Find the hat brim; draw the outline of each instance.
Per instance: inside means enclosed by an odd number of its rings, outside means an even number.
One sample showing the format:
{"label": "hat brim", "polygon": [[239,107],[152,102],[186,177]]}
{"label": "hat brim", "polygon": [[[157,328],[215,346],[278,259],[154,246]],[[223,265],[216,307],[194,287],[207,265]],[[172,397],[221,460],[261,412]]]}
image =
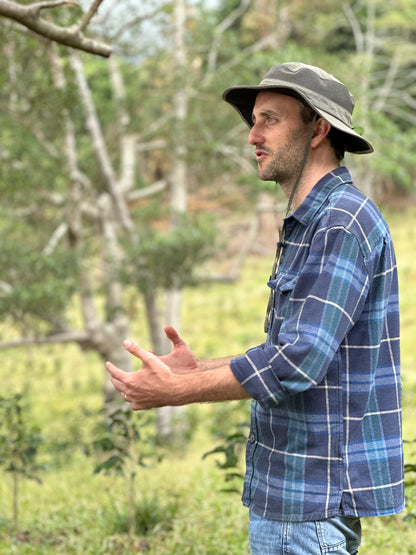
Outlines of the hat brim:
{"label": "hat brim", "polygon": [[222,96],[224,100],[230,104],[235,108],[247,125],[251,128],[253,125],[252,118],[252,114],[257,94],[262,91],[273,91],[288,95],[299,99],[303,101],[313,109],[316,113],[327,121],[335,128],[346,135],[344,145],[346,151],[355,154],[366,154],[374,152],[372,145],[365,139],[351,128],[333,116],[311,104],[307,97],[297,90],[292,89],[287,86],[280,86],[260,85],[255,87],[237,86],[225,90]]}

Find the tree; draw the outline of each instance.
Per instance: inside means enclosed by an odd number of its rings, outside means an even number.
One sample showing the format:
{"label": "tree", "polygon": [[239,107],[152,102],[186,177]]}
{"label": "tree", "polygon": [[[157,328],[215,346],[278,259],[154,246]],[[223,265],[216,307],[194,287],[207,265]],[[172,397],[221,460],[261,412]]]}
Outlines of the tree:
{"label": "tree", "polygon": [[[105,360],[110,359],[127,370],[131,368],[131,359],[122,347],[122,340],[129,335],[129,316],[124,304],[125,278],[145,296],[151,331],[158,330],[152,337],[155,349],[161,350],[158,316],[157,293],[161,287],[179,290],[185,278],[190,283],[192,275],[184,276],[182,265],[192,271],[193,261],[205,258],[210,237],[203,240],[196,227],[184,243],[182,229],[191,230],[192,221],[176,217],[185,211],[185,194],[174,194],[187,186],[177,178],[184,173],[184,159],[179,161],[171,182],[173,228],[169,235],[171,248],[176,239],[176,261],[169,269],[169,283],[160,281],[156,231],[142,241],[142,233],[149,225],[135,209],[137,203],[166,189],[166,181],[162,179],[148,185],[143,183],[144,174],[136,175],[143,145],[139,132],[131,124],[120,61],[113,57],[105,64],[109,75],[104,92],[111,95],[114,108],[110,121],[111,135],[107,135],[103,121],[107,116],[98,113],[96,99],[90,87],[84,62],[75,50],[62,57],[53,43],[47,50],[48,94],[60,99],[51,112],[48,103],[43,101],[38,108],[47,118],[39,117],[39,112],[31,117],[30,132],[39,140],[34,153],[36,157],[39,146],[48,152],[55,188],[44,182],[37,194],[24,199],[30,216],[17,227],[6,217],[4,223],[9,236],[4,257],[5,272],[0,303],[0,313],[14,316],[14,325],[21,325],[22,337],[1,346],[49,342],[76,342],[83,348],[93,349]],[[27,271],[27,259],[22,259],[21,269],[15,266],[12,235],[16,235],[15,245],[26,230],[42,220],[42,232],[33,237],[28,247],[38,269],[33,289],[27,289],[27,281],[22,280],[22,287],[17,290],[14,275],[35,277]],[[82,329],[74,329],[65,319],[65,312],[75,290],[79,296],[83,324]],[[24,68],[17,65],[19,43],[11,41],[7,46],[10,73],[15,73],[16,84],[24,79]],[[25,93],[10,89],[11,95],[7,100],[13,119],[22,120]],[[46,289],[56,282],[56,288],[68,280],[68,287],[52,301],[62,300],[60,305],[47,299]],[[17,172],[12,163],[17,154],[15,144],[10,143],[7,155],[13,161],[6,169],[3,185]],[[53,215],[48,222],[40,218],[45,205],[38,206],[38,194],[43,196]],[[130,253],[138,254],[136,271],[122,272]],[[25,179],[33,183],[32,159],[24,162]],[[72,260],[70,272],[59,263],[66,254]],[[105,387],[106,398],[109,403],[115,394],[113,387]],[[52,132],[46,123],[52,119],[60,124]],[[44,282],[46,266],[50,271],[50,279]],[[104,300],[104,314],[100,307],[100,299]],[[91,262],[94,269],[94,279],[91,274]],[[151,150],[152,146],[147,142],[145,148]]]}
{"label": "tree", "polygon": [[413,145],[414,109],[416,105],[416,99],[414,86],[416,75],[414,60],[416,49],[411,38],[416,31],[413,5],[405,0],[401,0],[398,4],[388,5],[377,0],[366,0],[344,5],[344,12],[352,32],[356,53],[351,67],[359,76],[360,120],[365,129],[374,135],[375,148],[380,154],[376,156],[372,164],[368,160],[362,164],[362,173],[366,174],[367,193],[371,196],[380,198],[386,188],[391,189],[390,183],[392,179],[405,190],[413,184],[415,159]]}
{"label": "tree", "polygon": [[[167,309],[180,311],[180,288],[193,282],[214,241],[206,229],[186,213],[189,197],[205,187],[213,197],[226,188],[248,208],[255,205],[265,184],[259,184],[246,141],[247,129],[220,99],[220,92],[233,83],[258,81],[269,66],[276,64],[276,47],[281,59],[303,59],[308,63],[321,63],[358,89],[360,82],[369,95],[356,119],[379,134],[380,149],[389,130],[412,142],[411,131],[413,92],[413,72],[406,74],[413,62],[398,51],[394,64],[388,55],[397,42],[377,39],[380,33],[395,38],[401,28],[411,37],[414,24],[400,21],[396,9],[357,2],[345,7],[341,22],[337,3],[327,0],[325,14],[313,4],[310,10],[315,32],[300,16],[303,2],[281,2],[277,11],[274,2],[229,2],[227,12],[189,5],[183,0],[176,0],[171,9],[161,3],[146,12],[158,17],[152,32],[164,37],[148,50],[128,39],[127,28],[138,38],[144,14],[124,19],[120,13],[102,28],[120,52],[107,60],[87,56],[49,42],[38,42],[3,23],[5,41],[2,45],[0,98],[7,109],[0,114],[1,174],[0,184],[6,208],[0,222],[4,239],[1,250],[0,313],[21,336],[0,346],[19,345],[31,342],[75,342],[128,370],[132,362],[120,345],[129,332],[132,308],[125,299],[133,290],[143,297],[153,350],[165,351],[161,331]],[[371,166],[374,176],[383,172],[390,180],[408,179],[397,160],[406,160],[406,174],[412,154],[405,154],[399,146],[389,157],[374,158]],[[256,214],[234,271],[228,279],[235,279],[256,229]],[[266,8],[270,25],[259,29],[250,27],[250,20]],[[82,323],[68,320],[68,309],[78,300]],[[180,318],[171,312],[167,321],[178,324]],[[351,60],[338,71],[340,58]],[[358,84],[349,68],[363,77]],[[370,75],[377,88],[364,84]],[[109,401],[115,390],[108,386],[106,396]],[[413,52],[411,44],[403,40],[401,46]],[[408,107],[397,103],[403,95]],[[363,55],[373,66],[362,65]],[[403,9],[412,7],[403,0]]]}
{"label": "tree", "polygon": [[47,0],[35,2],[28,5],[10,0],[0,0],[0,15],[9,19],[22,25],[39,36],[64,45],[90,53],[108,57],[111,52],[111,48],[107,45],[85,36],[84,32],[93,16],[94,16],[103,0],[94,0],[87,12],[81,15],[77,22],[68,27],[64,27],[57,25],[52,21],[42,16],[44,10],[67,6],[77,7],[79,3],[74,0]]}
{"label": "tree", "polygon": [[38,447],[42,440],[39,429],[33,425],[29,425],[27,421],[28,419],[22,401],[22,397],[19,393],[8,398],[0,397],[0,455],[1,465],[12,475],[13,481],[13,520],[16,533],[19,527],[20,478],[32,479],[40,483],[38,473],[41,467],[35,463],[38,452]]}

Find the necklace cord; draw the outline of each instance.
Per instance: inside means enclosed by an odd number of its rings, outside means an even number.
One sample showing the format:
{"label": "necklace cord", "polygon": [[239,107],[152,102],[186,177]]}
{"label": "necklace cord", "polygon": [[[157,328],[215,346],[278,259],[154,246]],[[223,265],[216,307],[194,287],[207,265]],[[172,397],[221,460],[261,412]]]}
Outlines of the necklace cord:
{"label": "necklace cord", "polygon": [[[299,174],[290,194],[286,210],[285,219],[289,214],[292,207],[293,200],[299,185],[306,163],[310,148],[317,119],[316,113],[313,118],[309,132],[308,139],[305,149],[301,167]],[[272,268],[272,272],[270,276],[270,281],[276,279],[278,266],[281,258],[283,247],[285,244],[285,231],[284,220],[282,226],[278,229],[279,235],[279,241],[277,242],[276,251]],[[264,332],[267,333],[270,324],[271,314],[274,304],[275,294],[275,290],[271,289],[267,305],[265,321],[264,322]]]}

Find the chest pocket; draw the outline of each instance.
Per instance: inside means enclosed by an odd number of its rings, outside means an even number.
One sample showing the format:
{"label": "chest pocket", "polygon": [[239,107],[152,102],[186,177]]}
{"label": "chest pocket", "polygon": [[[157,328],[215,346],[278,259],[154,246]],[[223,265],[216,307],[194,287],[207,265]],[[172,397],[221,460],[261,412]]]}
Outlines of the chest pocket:
{"label": "chest pocket", "polygon": [[274,291],[274,298],[270,333],[267,337],[267,343],[274,344],[278,341],[278,337],[280,329],[284,321],[291,316],[293,309],[293,304],[291,301],[292,292],[295,287],[299,277],[297,274],[290,274],[282,272],[277,275],[275,279],[270,280],[267,285]]}
{"label": "chest pocket", "polygon": [[290,274],[282,272],[277,275],[276,279],[268,281],[268,285],[274,292],[274,302],[272,322],[272,335],[274,336],[278,333],[283,322],[286,318],[290,317],[291,312],[293,309],[290,300],[292,291],[295,287],[299,277],[297,274]]}
{"label": "chest pocket", "polygon": [[298,280],[298,275],[289,274],[281,272],[277,275],[276,279],[268,281],[268,286],[277,293],[287,294],[289,292],[293,290]]}

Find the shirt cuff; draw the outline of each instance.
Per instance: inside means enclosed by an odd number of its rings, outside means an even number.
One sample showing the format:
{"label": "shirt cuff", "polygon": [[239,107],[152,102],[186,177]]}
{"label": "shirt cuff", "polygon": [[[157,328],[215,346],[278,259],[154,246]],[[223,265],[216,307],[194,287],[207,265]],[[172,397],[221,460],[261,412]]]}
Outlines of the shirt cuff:
{"label": "shirt cuff", "polygon": [[277,378],[269,362],[268,358],[260,346],[249,351],[245,354],[234,359],[230,362],[231,369],[234,375],[250,396],[261,404],[265,408],[270,408],[275,406],[289,395]]}

